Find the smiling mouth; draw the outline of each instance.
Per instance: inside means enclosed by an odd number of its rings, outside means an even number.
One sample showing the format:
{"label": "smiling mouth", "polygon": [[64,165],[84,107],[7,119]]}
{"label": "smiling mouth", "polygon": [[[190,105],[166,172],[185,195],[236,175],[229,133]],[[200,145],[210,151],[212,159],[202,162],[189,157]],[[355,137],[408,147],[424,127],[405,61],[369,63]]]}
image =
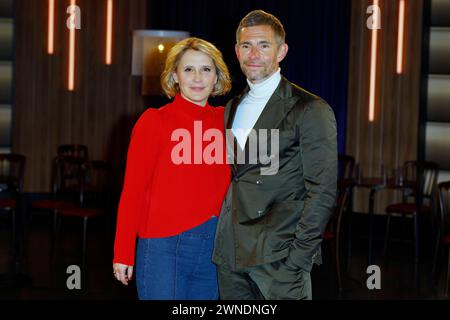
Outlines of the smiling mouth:
{"label": "smiling mouth", "polygon": [[255,64],[246,64],[247,67],[254,68],[259,68],[263,66],[256,64]]}
{"label": "smiling mouth", "polygon": [[206,88],[202,87],[190,87],[191,90],[196,91],[202,91]]}

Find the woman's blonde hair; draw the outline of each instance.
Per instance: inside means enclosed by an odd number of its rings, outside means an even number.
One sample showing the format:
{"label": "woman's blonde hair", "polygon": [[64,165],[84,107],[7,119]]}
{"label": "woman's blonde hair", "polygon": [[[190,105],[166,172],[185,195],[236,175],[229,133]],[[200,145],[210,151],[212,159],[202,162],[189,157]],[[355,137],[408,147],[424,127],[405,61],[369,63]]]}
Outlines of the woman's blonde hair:
{"label": "woman's blonde hair", "polygon": [[205,40],[193,37],[192,37],[181,40],[170,49],[165,62],[164,70],[161,75],[161,86],[166,95],[170,98],[174,97],[180,91],[179,86],[175,81],[173,74],[176,70],[183,55],[186,51],[190,49],[202,52],[210,57],[214,63],[217,75],[217,81],[211,93],[211,96],[224,95],[230,91],[231,87],[231,81],[228,69],[223,59],[221,52],[211,43]]}

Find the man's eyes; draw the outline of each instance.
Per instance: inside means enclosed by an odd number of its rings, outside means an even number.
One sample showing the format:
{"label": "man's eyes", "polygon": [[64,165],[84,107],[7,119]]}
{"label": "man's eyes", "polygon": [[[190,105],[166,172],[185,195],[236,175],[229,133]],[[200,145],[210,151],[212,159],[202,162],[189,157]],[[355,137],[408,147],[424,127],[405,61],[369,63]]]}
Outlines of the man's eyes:
{"label": "man's eyes", "polygon": [[[259,49],[267,49],[271,47],[271,46],[272,45],[264,43],[266,44],[260,44],[256,47]],[[243,49],[246,49],[247,50],[251,48],[251,46],[246,44],[245,44],[241,45],[242,50]]]}

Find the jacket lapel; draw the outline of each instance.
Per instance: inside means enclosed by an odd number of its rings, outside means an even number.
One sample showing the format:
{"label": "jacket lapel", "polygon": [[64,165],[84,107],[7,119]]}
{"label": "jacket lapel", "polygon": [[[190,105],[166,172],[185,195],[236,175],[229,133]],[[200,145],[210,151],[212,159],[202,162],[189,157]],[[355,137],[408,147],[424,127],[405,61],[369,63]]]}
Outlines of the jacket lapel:
{"label": "jacket lapel", "polygon": [[[284,119],[295,104],[297,99],[292,98],[291,86],[288,80],[283,77],[282,78],[279,85],[267,103],[253,128],[258,136],[258,130],[263,129],[268,130],[268,139],[270,136],[270,129],[277,129],[283,119]],[[242,175],[256,164],[252,164],[248,163],[249,155],[249,144],[246,142],[245,151],[246,163],[237,166],[237,175]]]}
{"label": "jacket lapel", "polygon": [[[258,119],[253,128],[257,134],[259,129],[265,129],[269,130],[278,128],[280,123],[284,119],[295,104],[297,100],[292,98],[291,84],[289,82],[286,78],[282,77],[280,83],[275,91],[270,98]],[[232,125],[234,120],[237,109],[240,103],[249,91],[248,85],[241,95],[232,100],[229,104],[228,112],[225,113],[225,128],[230,131],[230,141],[227,142],[227,148],[233,148],[228,150],[233,150],[234,158],[232,167],[234,175],[243,174],[249,168],[255,164],[246,163],[248,162],[249,151],[248,138],[247,139],[244,150],[241,149],[235,137],[231,132]],[[237,164],[237,152],[244,152],[245,154],[246,164]]]}
{"label": "jacket lapel", "polygon": [[253,129],[257,130],[260,129],[276,129],[295,103],[295,100],[290,99],[292,96],[291,92],[291,88],[288,81],[283,77],[282,78],[279,85],[267,103],[260,116],[255,124]]}
{"label": "jacket lapel", "polygon": [[225,110],[224,120],[225,130],[226,137],[230,139],[226,139],[227,147],[227,155],[231,151],[234,156],[232,165],[233,177],[237,171],[237,148],[239,148],[239,145],[235,136],[231,131],[237,108],[243,99],[249,91],[248,85],[239,96],[237,96],[229,102]]}
{"label": "jacket lapel", "polygon": [[249,87],[247,86],[239,96],[237,96],[229,102],[228,106],[225,111],[225,129],[231,129],[237,109],[238,106],[243,99],[249,91]]}

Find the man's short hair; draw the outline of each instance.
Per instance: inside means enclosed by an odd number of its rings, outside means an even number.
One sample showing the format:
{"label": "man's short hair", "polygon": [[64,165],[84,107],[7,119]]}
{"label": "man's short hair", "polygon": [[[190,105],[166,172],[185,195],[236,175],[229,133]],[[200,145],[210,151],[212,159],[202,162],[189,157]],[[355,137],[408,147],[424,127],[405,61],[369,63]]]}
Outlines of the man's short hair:
{"label": "man's short hair", "polygon": [[240,22],[238,27],[236,31],[236,40],[239,44],[241,29],[247,27],[263,25],[267,25],[270,26],[274,33],[277,44],[279,46],[285,42],[285,38],[286,34],[283,26],[279,19],[273,15],[262,10],[255,10],[248,13]]}

